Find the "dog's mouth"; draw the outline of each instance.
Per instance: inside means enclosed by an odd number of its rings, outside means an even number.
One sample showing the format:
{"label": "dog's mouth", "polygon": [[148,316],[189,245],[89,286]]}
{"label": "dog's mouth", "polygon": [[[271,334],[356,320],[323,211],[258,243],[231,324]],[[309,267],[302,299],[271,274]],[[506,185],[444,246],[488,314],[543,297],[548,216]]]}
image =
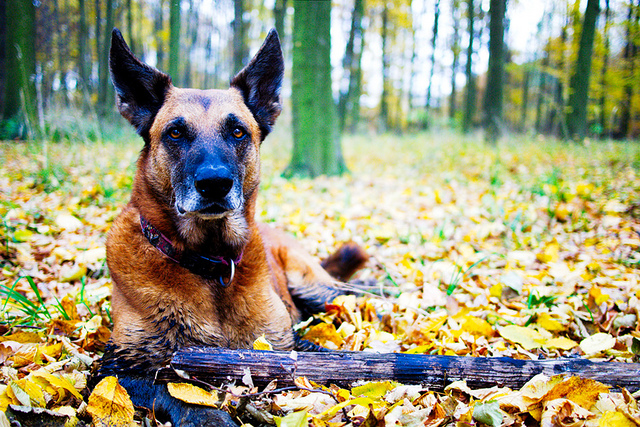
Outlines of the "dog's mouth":
{"label": "dog's mouth", "polygon": [[230,210],[215,203],[203,208],[191,211],[187,211],[182,208],[179,204],[176,204],[176,209],[179,215],[184,216],[194,216],[199,217],[205,219],[217,219],[222,218],[229,214]]}

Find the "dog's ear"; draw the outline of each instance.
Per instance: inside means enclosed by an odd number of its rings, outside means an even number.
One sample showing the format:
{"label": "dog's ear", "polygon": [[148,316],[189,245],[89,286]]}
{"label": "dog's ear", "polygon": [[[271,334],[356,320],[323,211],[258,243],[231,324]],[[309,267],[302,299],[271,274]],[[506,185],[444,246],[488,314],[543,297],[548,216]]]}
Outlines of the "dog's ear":
{"label": "dog's ear", "polygon": [[231,81],[231,86],[238,89],[242,92],[245,102],[255,117],[260,127],[262,141],[271,130],[271,129],[281,111],[280,92],[284,71],[284,60],[277,32],[273,28],[268,34],[264,42],[249,64],[236,75]]}
{"label": "dog's ear", "polygon": [[164,101],[167,92],[171,86],[171,78],[167,75],[141,61],[132,53],[118,29],[114,28],[112,32],[112,37],[109,62],[112,80],[116,91],[117,98],[116,102],[120,113],[125,118],[135,127],[138,133],[146,139],[153,120]]}

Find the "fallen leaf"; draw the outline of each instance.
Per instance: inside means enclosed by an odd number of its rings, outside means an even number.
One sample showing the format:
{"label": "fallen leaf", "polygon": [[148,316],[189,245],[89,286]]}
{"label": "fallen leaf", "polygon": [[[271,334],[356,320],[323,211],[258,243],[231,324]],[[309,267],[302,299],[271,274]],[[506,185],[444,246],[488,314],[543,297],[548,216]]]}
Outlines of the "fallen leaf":
{"label": "fallen leaf", "polygon": [[116,377],[111,376],[105,378],[98,383],[89,397],[88,401],[87,412],[91,415],[94,425],[99,427],[118,426],[130,426],[133,422],[134,409],[130,398],[126,390],[120,386]]}
{"label": "fallen leaf", "polygon": [[170,395],[175,398],[187,403],[198,405],[207,406],[217,408],[219,400],[216,391],[207,391],[197,386],[186,383],[168,383],[167,387]]}
{"label": "fallen leaf", "polygon": [[615,346],[616,340],[614,337],[609,334],[605,333],[597,333],[586,338],[580,342],[580,347],[588,356],[597,354],[611,349]]}

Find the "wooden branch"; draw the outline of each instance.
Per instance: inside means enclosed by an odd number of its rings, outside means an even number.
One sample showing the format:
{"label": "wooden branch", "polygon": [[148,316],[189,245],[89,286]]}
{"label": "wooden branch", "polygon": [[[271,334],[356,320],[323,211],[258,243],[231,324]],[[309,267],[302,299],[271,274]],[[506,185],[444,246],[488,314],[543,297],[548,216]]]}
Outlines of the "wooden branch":
{"label": "wooden branch", "polygon": [[[292,353],[249,350],[235,350],[220,348],[192,348],[179,351],[173,356],[172,367],[186,373],[192,378],[211,383],[232,380],[239,382],[249,369],[255,385],[264,385],[277,378],[279,387],[293,384],[293,377],[304,376],[315,383],[348,386],[358,380],[376,381],[393,380],[405,384],[421,384],[433,390],[441,390],[448,384],[457,380],[466,380],[470,388],[484,388],[496,385],[519,389],[536,374],[543,373],[549,376],[560,374],[575,375],[596,380],[614,388],[625,388],[632,392],[640,389],[640,363],[593,362],[581,358],[569,359],[521,360],[503,357],[496,358],[441,356],[396,353],[380,354],[361,352],[297,352],[292,359]],[[160,370],[157,378],[159,382],[182,381],[171,368]]]}

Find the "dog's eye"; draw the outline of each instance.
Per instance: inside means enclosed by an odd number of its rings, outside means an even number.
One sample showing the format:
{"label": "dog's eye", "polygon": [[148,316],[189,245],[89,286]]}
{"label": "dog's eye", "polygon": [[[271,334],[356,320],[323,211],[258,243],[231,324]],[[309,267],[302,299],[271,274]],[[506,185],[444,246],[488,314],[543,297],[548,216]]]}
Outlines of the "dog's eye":
{"label": "dog's eye", "polygon": [[173,139],[177,139],[181,137],[182,135],[182,133],[180,129],[176,128],[171,128],[169,131],[169,136]]}
{"label": "dog's eye", "polygon": [[246,134],[244,130],[242,128],[236,127],[234,129],[232,133],[233,135],[236,139],[240,139],[244,137]]}

